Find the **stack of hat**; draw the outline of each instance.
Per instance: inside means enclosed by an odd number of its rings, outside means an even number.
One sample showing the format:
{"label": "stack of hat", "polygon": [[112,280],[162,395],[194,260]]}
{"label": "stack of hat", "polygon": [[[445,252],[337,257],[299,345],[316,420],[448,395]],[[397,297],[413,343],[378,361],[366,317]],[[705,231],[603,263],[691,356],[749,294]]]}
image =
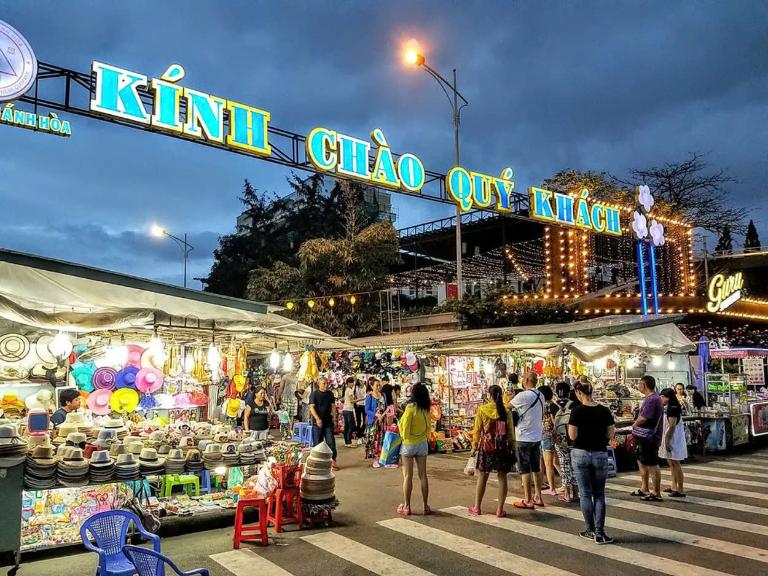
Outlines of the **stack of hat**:
{"label": "stack of hat", "polygon": [[78,431],[82,432],[86,432],[92,427],[90,423],[86,422],[83,414],[79,412],[73,412],[75,411],[67,413],[64,424],[73,425],[77,427]]}
{"label": "stack of hat", "polygon": [[242,442],[238,447],[239,458],[242,465],[245,466],[249,466],[255,464],[257,460],[256,456],[255,447],[254,443],[248,442]]}
{"label": "stack of hat", "polygon": [[221,447],[219,444],[211,443],[206,445],[205,450],[202,455],[204,462],[204,466],[206,470],[213,470],[217,467],[223,464],[223,456],[221,451]]}
{"label": "stack of hat", "polygon": [[126,438],[124,442],[125,448],[127,452],[132,454],[138,458],[144,448],[144,444],[139,440],[134,439],[130,438]]}
{"label": "stack of hat", "polygon": [[26,488],[34,490],[52,489],[56,483],[57,462],[54,457],[54,447],[49,441],[41,444],[37,444],[29,454],[28,454],[24,470],[24,484]]}
{"label": "stack of hat", "polygon": [[124,453],[117,456],[115,471],[115,476],[116,480],[122,481],[137,480],[140,476],[140,464],[133,453]]}
{"label": "stack of hat", "polygon": [[113,443],[109,448],[109,452],[111,457],[116,458],[122,454],[126,454],[127,452],[125,445],[120,443]]}
{"label": "stack of hat", "polygon": [[265,461],[267,457],[266,451],[264,443],[260,441],[257,441],[253,443],[254,445],[254,449],[256,460],[260,462]]}
{"label": "stack of hat", "polygon": [[100,429],[96,439],[93,443],[95,446],[102,450],[109,450],[113,444],[118,443],[118,438],[117,433],[115,429]]}
{"label": "stack of hat", "polygon": [[27,441],[27,451],[30,453],[38,446],[51,444],[50,436],[46,433],[47,434],[35,434],[29,437]]}
{"label": "stack of hat", "polygon": [[204,468],[204,463],[201,454],[199,450],[193,448],[187,451],[186,456],[186,463],[185,467],[187,472],[194,474],[200,473]]}
{"label": "stack of hat", "polygon": [[306,462],[301,482],[301,496],[302,500],[313,501],[326,501],[335,499],[335,477],[332,471],[332,451],[325,441],[313,447]]}
{"label": "stack of hat", "polygon": [[239,461],[237,447],[234,443],[227,443],[222,445],[223,464],[228,467],[238,466]]}
{"label": "stack of hat", "polygon": [[57,471],[57,479],[59,484],[66,487],[81,487],[88,484],[89,470],[89,462],[84,458],[82,449],[78,447],[68,446],[64,446],[59,451],[59,459]]}
{"label": "stack of hat", "polygon": [[186,461],[183,451],[180,449],[171,449],[166,460],[166,474],[181,474],[184,472]]}
{"label": "stack of hat", "polygon": [[106,450],[94,451],[91,456],[90,463],[90,480],[94,483],[103,483],[112,481],[114,479],[116,470],[115,461],[111,458],[110,453]]}
{"label": "stack of hat", "polygon": [[122,419],[116,418],[110,418],[105,421],[103,425],[103,429],[108,430],[114,430],[116,434],[118,439],[122,440],[124,438],[128,435],[128,431],[125,427]]}
{"label": "stack of hat", "polygon": [[2,412],[6,418],[16,418],[20,417],[25,409],[25,403],[19,398],[17,394],[12,393],[8,393],[3,395],[0,401],[0,412]]}
{"label": "stack of hat", "polygon": [[27,443],[19,437],[15,426],[7,424],[5,425],[0,425],[0,467],[11,467],[22,463],[26,459]]}
{"label": "stack of hat", "polygon": [[77,426],[73,424],[62,423],[57,429],[58,435],[53,440],[53,444],[57,445],[65,443],[67,438],[69,434],[78,432]]}
{"label": "stack of hat", "polygon": [[156,449],[152,448],[145,448],[141,450],[139,457],[140,471],[143,476],[163,474],[165,471],[165,458],[158,457]]}

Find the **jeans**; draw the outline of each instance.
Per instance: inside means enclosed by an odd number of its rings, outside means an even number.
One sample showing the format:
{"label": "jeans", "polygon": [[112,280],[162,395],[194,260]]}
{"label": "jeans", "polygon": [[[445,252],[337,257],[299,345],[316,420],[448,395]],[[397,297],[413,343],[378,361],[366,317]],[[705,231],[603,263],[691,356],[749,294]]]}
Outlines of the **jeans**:
{"label": "jeans", "polygon": [[363,405],[355,405],[355,417],[357,424],[357,438],[362,439],[364,435],[366,428],[366,416],[365,409]]}
{"label": "jeans", "polygon": [[348,445],[352,444],[352,436],[356,429],[355,412],[345,410],[342,412],[344,421],[344,436],[345,444]]}
{"label": "jeans", "polygon": [[607,451],[589,451],[573,448],[571,452],[571,459],[578,485],[580,496],[580,505],[586,528],[598,534],[604,534],[605,517],[606,513],[605,494],[605,488],[608,471],[608,456]]}
{"label": "jeans", "polygon": [[332,455],[334,462],[337,457],[337,452],[334,434],[334,428],[333,424],[325,425],[318,427],[314,422],[312,425],[313,442],[313,446],[317,445],[324,440],[332,450]]}

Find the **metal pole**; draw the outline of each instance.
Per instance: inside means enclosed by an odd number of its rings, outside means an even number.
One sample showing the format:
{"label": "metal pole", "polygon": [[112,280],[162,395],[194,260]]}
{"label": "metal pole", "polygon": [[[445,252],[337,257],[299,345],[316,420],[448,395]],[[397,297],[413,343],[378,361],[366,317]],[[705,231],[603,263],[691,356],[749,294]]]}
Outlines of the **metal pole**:
{"label": "metal pole", "polygon": [[184,281],[183,285],[186,289],[187,285],[187,271],[188,249],[187,235],[185,232],[184,237],[184,244],[183,248],[184,262]]}
{"label": "metal pole", "polygon": [[[457,295],[460,302],[463,298],[462,250],[461,219],[461,209],[459,204],[456,204],[456,277],[458,286]],[[453,114],[454,134],[455,156],[455,164],[458,168],[460,164],[459,138],[460,113],[458,103],[457,70],[453,68]]]}
{"label": "metal pole", "polygon": [[705,235],[701,237],[703,241],[704,259],[705,285],[705,290],[708,290],[709,282],[708,258],[707,238]]}

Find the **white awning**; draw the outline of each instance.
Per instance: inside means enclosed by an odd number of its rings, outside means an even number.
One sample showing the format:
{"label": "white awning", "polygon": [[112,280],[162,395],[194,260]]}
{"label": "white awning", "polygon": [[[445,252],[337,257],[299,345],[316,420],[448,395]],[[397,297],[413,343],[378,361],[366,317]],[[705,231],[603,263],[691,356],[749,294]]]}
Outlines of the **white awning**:
{"label": "white awning", "polygon": [[584,361],[593,361],[607,356],[616,352],[633,353],[644,352],[651,355],[661,355],[671,353],[688,353],[694,351],[696,347],[694,343],[688,339],[674,323],[669,323],[632,330],[619,334],[592,337],[564,338],[562,345]]}

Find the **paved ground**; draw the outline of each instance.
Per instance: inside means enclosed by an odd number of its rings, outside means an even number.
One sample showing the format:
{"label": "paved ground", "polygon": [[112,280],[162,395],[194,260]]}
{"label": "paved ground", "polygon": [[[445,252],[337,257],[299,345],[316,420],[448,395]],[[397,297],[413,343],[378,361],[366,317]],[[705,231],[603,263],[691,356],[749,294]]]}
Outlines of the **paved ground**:
{"label": "paved ground", "polygon": [[[663,504],[648,504],[628,496],[637,483],[634,475],[623,475],[609,482],[608,532],[618,540],[613,546],[598,546],[576,536],[582,525],[577,505],[563,506],[546,497],[547,506],[534,512],[514,510],[508,519],[497,520],[494,515],[467,518],[466,506],[471,503],[475,481],[462,475],[464,456],[431,456],[429,461],[434,517],[415,515],[407,519],[396,516],[401,476],[400,470],[368,468],[361,460],[361,449],[341,449],[342,470],[337,474],[337,494],[342,503],[330,529],[286,533],[272,539],[269,548],[246,545],[239,551],[231,551],[231,528],[227,527],[163,538],[163,550],[177,561],[182,569],[205,567],[215,576],[294,576],[379,574],[385,576],[470,575],[494,576],[504,574],[562,576],[573,575],[611,575],[750,576],[768,574],[768,448],[727,458],[701,459],[686,466],[689,498],[682,502],[668,498]],[[27,556],[20,572],[22,576],[54,576],[95,573],[96,557],[90,554],[58,552],[59,557]],[[490,485],[486,500],[489,511],[495,507],[495,485]],[[519,482],[513,476],[509,486],[519,495]]]}

